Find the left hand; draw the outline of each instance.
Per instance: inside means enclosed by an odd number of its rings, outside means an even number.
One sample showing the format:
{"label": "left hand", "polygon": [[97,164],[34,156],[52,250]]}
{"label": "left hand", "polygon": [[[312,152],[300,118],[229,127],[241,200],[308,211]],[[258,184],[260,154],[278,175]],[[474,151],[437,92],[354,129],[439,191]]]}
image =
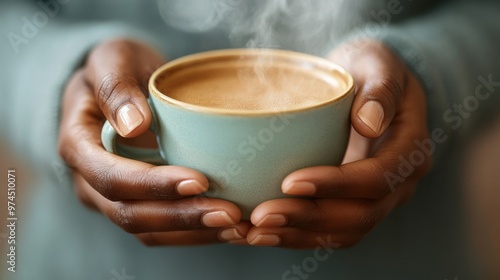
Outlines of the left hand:
{"label": "left hand", "polygon": [[[353,129],[344,162],[341,166],[322,166],[303,169],[290,174],[282,183],[282,191],[288,195],[313,197],[313,199],[289,198],[267,201],[258,206],[251,215],[251,221],[255,226],[248,232],[246,241],[251,245],[264,246],[276,246],[294,248],[315,248],[321,243],[335,248],[352,246],[358,242],[393,210],[412,196],[418,181],[429,170],[431,163],[431,156],[421,151],[415,142],[428,139],[426,104],[424,90],[415,76],[402,61],[382,43],[374,40],[366,40],[345,44],[333,51],[329,58],[347,69],[354,76],[358,89],[352,109],[351,120]],[[404,172],[402,166],[410,162],[409,172]]]}
{"label": "left hand", "polygon": [[133,142],[155,146],[156,141],[152,133],[146,133],[150,125],[152,117],[146,98],[149,71],[164,63],[160,54],[144,43],[124,38],[117,38],[103,42],[92,49],[83,67],[75,72],[67,84],[63,98],[59,140],[59,151],[62,157],[72,169],[75,193],[85,205],[98,211],[126,232],[134,234],[140,241],[149,246],[169,246],[210,244],[242,239],[250,226],[248,222],[240,222],[241,213],[237,206],[227,201],[213,198],[201,198],[194,196],[208,190],[208,179],[199,172],[185,167],[164,165],[158,166],[122,157],[106,151],[102,145],[101,138],[102,125],[105,119],[109,120],[120,134]]}

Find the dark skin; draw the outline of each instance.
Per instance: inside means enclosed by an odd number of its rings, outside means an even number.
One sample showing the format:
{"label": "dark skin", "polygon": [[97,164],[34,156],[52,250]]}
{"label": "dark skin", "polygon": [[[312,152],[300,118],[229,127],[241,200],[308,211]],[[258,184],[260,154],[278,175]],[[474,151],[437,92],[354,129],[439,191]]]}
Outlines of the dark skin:
{"label": "dark skin", "polygon": [[203,174],[187,168],[175,166],[158,166],[123,158],[105,151],[100,140],[102,124],[106,118],[124,138],[138,138],[140,143],[155,142],[147,133],[151,120],[151,113],[146,103],[147,80],[152,71],[164,63],[162,57],[151,48],[139,42],[122,39],[102,43],[92,51],[83,68],[77,71],[69,82],[64,93],[59,148],[60,154],[73,169],[76,193],[84,204],[100,212],[126,231],[134,234],[144,243],[151,246],[180,245],[196,245],[223,242],[259,246],[277,246],[291,248],[314,248],[318,246],[318,238],[325,240],[333,247],[348,247],[357,243],[388,214],[411,197],[418,181],[429,169],[431,158],[426,158],[423,164],[415,167],[415,172],[394,186],[387,183],[384,176],[387,172],[398,174],[398,155],[406,157],[417,148],[413,141],[427,138],[425,94],[422,87],[412,72],[382,43],[371,40],[348,43],[334,50],[329,59],[343,66],[354,75],[358,88],[351,115],[352,130],[350,143],[343,165],[306,168],[290,174],[283,182],[282,189],[285,194],[310,196],[315,199],[286,198],[264,202],[253,211],[250,221],[241,221],[241,211],[232,202],[211,198],[197,198],[192,196],[208,190],[208,180]]}

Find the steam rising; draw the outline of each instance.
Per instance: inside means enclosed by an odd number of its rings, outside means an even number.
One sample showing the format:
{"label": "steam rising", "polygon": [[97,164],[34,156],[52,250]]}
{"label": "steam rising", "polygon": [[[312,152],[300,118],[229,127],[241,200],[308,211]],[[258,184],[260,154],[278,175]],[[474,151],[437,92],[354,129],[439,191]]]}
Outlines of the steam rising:
{"label": "steam rising", "polygon": [[162,16],[166,23],[175,28],[189,32],[206,32],[216,28],[225,30],[228,34],[234,47],[259,48],[277,48],[294,50],[319,55],[325,55],[343,35],[365,22],[369,11],[381,6],[383,0],[362,1],[340,0],[158,0],[158,5]]}

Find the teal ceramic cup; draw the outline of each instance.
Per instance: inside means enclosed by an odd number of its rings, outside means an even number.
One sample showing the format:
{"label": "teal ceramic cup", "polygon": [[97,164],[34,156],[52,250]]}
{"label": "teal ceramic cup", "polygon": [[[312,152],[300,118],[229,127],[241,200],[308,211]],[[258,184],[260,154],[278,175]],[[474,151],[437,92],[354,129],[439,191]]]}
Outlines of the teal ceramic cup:
{"label": "teal ceramic cup", "polygon": [[[184,166],[201,172],[209,178],[210,188],[203,196],[221,198],[235,203],[242,210],[243,218],[248,219],[253,209],[261,203],[268,200],[286,197],[281,190],[282,181],[286,176],[295,171],[306,167],[330,165],[340,165],[348,143],[350,132],[350,112],[355,93],[353,79],[351,75],[339,66],[325,59],[304,54],[279,50],[248,50],[239,49],[206,52],[189,56],[175,60],[157,69],[150,78],[149,87],[149,102],[153,116],[152,131],[156,134],[159,149],[155,150],[141,149],[121,145],[117,143],[117,133],[107,121],[102,129],[102,142],[107,151],[126,157],[157,164]],[[336,93],[326,100],[300,108],[272,110],[247,110],[223,109],[191,104],[171,98],[160,91],[161,85],[166,83],[175,84],[177,77],[187,71],[196,71],[200,75],[218,68],[237,68],[244,64],[255,63],[269,57],[273,62],[273,67],[299,70],[329,83],[336,88]],[[303,99],[315,93],[304,87]]]}

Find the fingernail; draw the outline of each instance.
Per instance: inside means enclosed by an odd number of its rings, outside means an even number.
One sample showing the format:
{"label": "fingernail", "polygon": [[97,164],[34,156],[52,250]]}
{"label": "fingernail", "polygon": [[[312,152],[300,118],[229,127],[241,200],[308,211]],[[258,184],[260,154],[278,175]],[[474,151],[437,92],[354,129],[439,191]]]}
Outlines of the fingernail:
{"label": "fingernail", "polygon": [[195,180],[184,180],[186,181],[181,181],[177,186],[177,192],[181,195],[192,195],[199,194],[204,192],[208,189],[205,187],[199,182]]}
{"label": "fingernail", "polygon": [[220,232],[219,237],[222,241],[231,241],[240,240],[244,238],[244,237],[240,235],[238,231],[234,228],[228,228],[230,229],[225,229]]}
{"label": "fingernail", "polygon": [[134,130],[144,122],[144,118],[135,105],[129,103],[120,107],[117,114],[118,114],[117,120],[118,128],[123,136],[127,135]]}
{"label": "fingernail", "polygon": [[256,224],[257,227],[278,227],[282,226],[286,224],[287,220],[285,216],[280,214],[268,214],[258,222]]}
{"label": "fingernail", "polygon": [[202,222],[205,226],[210,227],[223,227],[232,225],[236,224],[236,221],[231,217],[230,217],[228,213],[224,211],[214,211],[216,212],[212,212],[205,214],[202,218]]}
{"label": "fingernail", "polygon": [[279,236],[271,234],[259,234],[261,235],[257,235],[254,239],[249,242],[250,245],[257,246],[274,246],[278,245],[281,241],[281,239],[279,237]]}
{"label": "fingernail", "polygon": [[373,131],[378,135],[381,133],[383,120],[384,120],[384,110],[380,102],[376,101],[369,101],[362,106],[362,108],[358,112],[358,116],[362,121],[364,123]]}
{"label": "fingernail", "polygon": [[307,196],[314,195],[316,192],[316,187],[313,183],[309,182],[293,182],[283,187],[283,191],[285,194],[294,195],[302,195]]}

